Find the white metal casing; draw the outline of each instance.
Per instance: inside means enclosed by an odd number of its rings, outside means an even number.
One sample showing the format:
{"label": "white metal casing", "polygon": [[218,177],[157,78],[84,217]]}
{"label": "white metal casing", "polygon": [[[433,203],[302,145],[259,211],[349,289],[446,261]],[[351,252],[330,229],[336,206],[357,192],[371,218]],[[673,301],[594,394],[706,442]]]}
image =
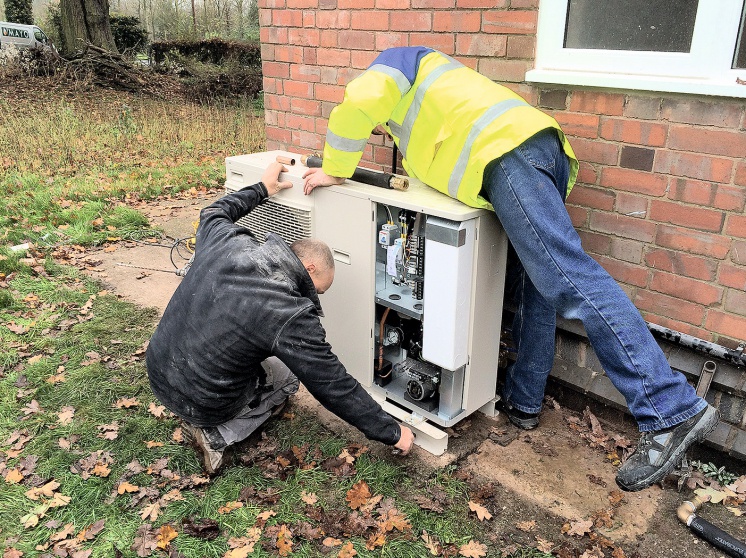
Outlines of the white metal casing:
{"label": "white metal casing", "polygon": [[468,358],[469,323],[471,315],[471,286],[475,241],[475,220],[454,222],[430,216],[427,221],[425,248],[425,270],[424,279],[427,290],[427,305],[423,324],[424,330],[422,355],[425,360],[449,370],[454,370],[467,364]]}

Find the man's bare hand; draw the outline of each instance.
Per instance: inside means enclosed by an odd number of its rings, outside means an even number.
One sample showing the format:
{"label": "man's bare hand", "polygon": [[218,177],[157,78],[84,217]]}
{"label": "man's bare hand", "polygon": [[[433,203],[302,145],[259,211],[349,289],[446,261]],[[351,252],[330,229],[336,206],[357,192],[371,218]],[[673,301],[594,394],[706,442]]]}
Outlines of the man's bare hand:
{"label": "man's bare hand", "polygon": [[308,195],[317,187],[329,186],[342,184],[345,179],[340,177],[335,177],[327,175],[321,168],[310,168],[304,173],[303,178],[305,179],[304,186],[304,193]]}
{"label": "man's bare hand", "polygon": [[282,165],[281,163],[273,162],[267,168],[264,172],[261,180],[264,184],[268,192],[268,196],[272,196],[284,189],[292,188],[293,184],[289,181],[280,181],[280,174],[283,172],[287,172],[287,168]]}
{"label": "man's bare hand", "polygon": [[406,455],[410,452],[414,442],[415,436],[413,432],[406,425],[400,424],[401,433],[399,441],[395,445],[396,448],[401,451],[401,455]]}

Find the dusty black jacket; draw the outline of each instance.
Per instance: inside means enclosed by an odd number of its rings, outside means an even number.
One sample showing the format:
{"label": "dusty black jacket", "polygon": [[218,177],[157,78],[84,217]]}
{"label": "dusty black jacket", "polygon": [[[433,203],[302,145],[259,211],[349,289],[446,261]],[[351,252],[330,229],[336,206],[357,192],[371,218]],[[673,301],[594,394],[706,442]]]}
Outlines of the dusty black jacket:
{"label": "dusty black jacket", "polygon": [[151,386],[158,399],[175,414],[198,426],[216,426],[232,418],[256,396],[256,387],[263,372],[260,363],[273,354],[288,366],[312,394],[329,410],[358,428],[369,438],[394,445],[400,438],[400,427],[346,371],[332,351],[320,321],[321,308],[315,287],[301,262],[280,237],[271,234],[262,246],[246,228],[233,224],[267,197],[266,187],[259,183],[222,198],[201,211],[194,262],[170,301],[147,350],[147,366]]}

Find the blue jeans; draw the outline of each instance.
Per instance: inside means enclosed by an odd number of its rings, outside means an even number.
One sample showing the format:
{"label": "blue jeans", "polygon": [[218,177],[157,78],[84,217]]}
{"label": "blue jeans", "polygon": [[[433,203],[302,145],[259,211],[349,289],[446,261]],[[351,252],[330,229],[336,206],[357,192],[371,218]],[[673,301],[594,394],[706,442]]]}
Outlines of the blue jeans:
{"label": "blue jeans", "polygon": [[637,309],[616,282],[595,260],[585,253],[564,205],[569,173],[569,161],[554,130],[545,130],[489,165],[485,175],[482,193],[492,204],[520,261],[511,272],[518,305],[513,328],[513,337],[518,350],[517,360],[509,369],[503,393],[505,400],[519,410],[537,414],[541,409],[547,379],[553,364],[556,315],[581,320],[594,350],[609,379],[622,394],[641,431],[656,431],[685,421],[706,407],[706,402],[698,397],[683,375],[672,370]]}

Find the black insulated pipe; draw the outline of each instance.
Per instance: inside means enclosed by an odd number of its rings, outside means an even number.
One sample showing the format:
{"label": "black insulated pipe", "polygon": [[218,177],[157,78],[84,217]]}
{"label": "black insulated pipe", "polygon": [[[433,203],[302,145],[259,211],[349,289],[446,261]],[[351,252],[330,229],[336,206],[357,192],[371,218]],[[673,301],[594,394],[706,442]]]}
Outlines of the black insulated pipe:
{"label": "black insulated pipe", "polygon": [[699,536],[727,554],[735,558],[746,558],[746,545],[742,542],[736,539],[724,531],[698,516],[694,515],[688,525],[691,530]]}
{"label": "black insulated pipe", "polygon": [[717,548],[723,551],[730,556],[737,558],[746,558],[746,545],[741,541],[735,538],[702,518],[697,516],[695,512],[699,509],[706,500],[697,495],[690,501],[686,501],[681,504],[677,510],[677,515],[680,521],[689,527],[691,531]]}
{"label": "black insulated pipe", "polygon": [[[408,189],[409,183],[407,178],[357,167],[351,178],[352,180],[366,184],[383,188],[399,190],[403,191]],[[310,168],[320,168],[322,165],[322,158],[317,156],[302,156],[301,163]]]}
{"label": "black insulated pipe", "polygon": [[738,349],[729,349],[721,345],[706,341],[690,335],[647,322],[649,330],[656,336],[666,340],[724,360],[733,364],[740,366],[746,365],[746,353],[742,344]]}

